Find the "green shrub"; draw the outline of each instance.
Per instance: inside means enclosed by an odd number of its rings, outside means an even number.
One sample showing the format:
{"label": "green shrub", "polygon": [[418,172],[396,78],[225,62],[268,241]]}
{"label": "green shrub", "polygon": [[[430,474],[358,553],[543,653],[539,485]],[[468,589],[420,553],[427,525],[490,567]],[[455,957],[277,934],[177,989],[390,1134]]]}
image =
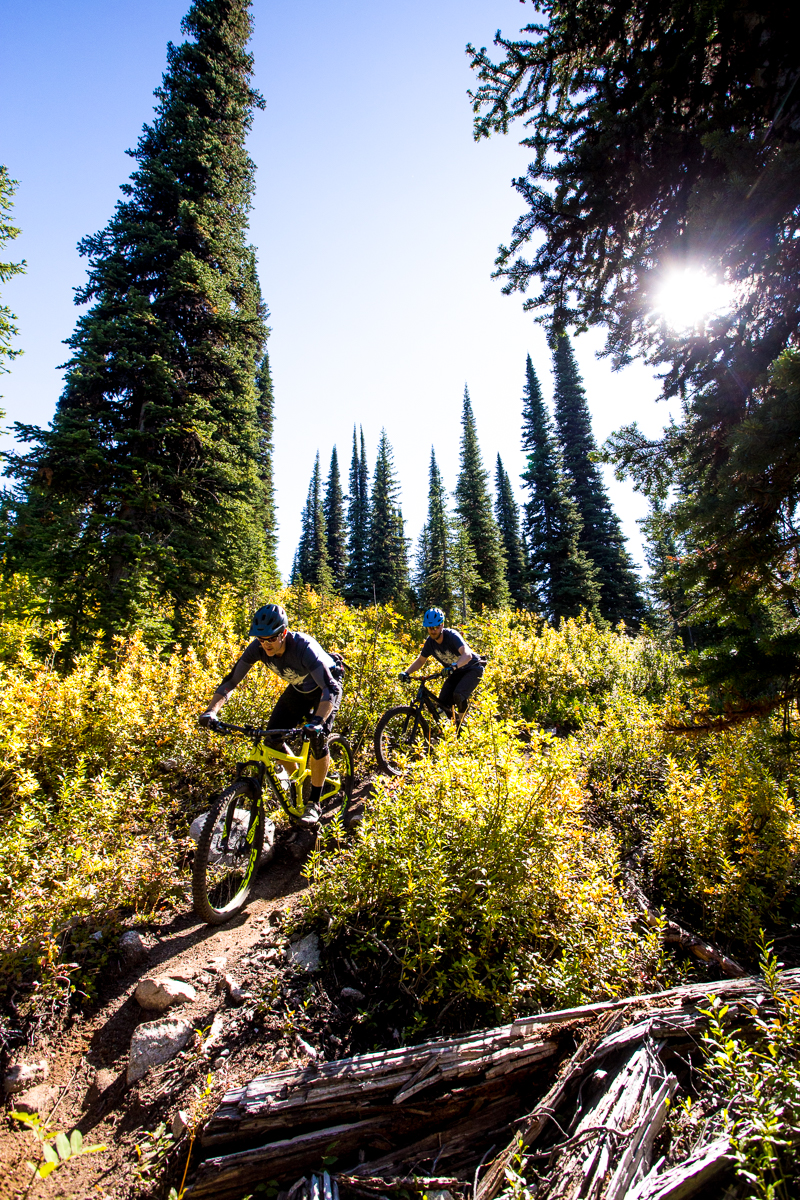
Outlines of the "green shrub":
{"label": "green shrub", "polygon": [[331,857],[320,853],[314,860],[307,916],[327,921],[329,939],[346,930],[349,949],[374,954],[382,941],[395,957],[401,983],[415,996],[421,1023],[439,1006],[460,997],[474,1017],[503,1019],[549,1002],[568,1004],[627,992],[655,981],[658,956],[651,939],[638,934],[615,882],[617,867],[615,840],[606,833],[593,831],[582,822],[582,793],[576,777],[579,746],[535,732],[523,750],[517,726],[494,719],[495,696],[485,688],[459,739],[449,732],[432,757],[412,766],[403,778],[378,780],[357,840]]}

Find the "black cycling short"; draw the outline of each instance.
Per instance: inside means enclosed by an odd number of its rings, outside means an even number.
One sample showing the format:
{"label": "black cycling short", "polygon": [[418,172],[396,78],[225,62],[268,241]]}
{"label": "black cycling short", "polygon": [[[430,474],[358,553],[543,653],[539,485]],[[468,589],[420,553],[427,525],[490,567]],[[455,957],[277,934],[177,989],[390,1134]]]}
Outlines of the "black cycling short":
{"label": "black cycling short", "polygon": [[[271,729],[284,729],[293,728],[303,725],[316,710],[321,700],[321,689],[317,688],[309,692],[301,692],[290,684],[279,697],[273,709],[266,728]],[[334,708],[323,720],[319,735],[312,736],[311,747],[313,756],[318,759],[324,756],[327,750],[327,738],[331,735],[341,695],[341,691],[334,701]]]}
{"label": "black cycling short", "polygon": [[454,703],[457,710],[463,714],[466,710],[469,698],[477,686],[484,673],[484,664],[480,662],[473,662],[463,667],[454,669],[445,680],[438,698],[441,706],[449,711]]}

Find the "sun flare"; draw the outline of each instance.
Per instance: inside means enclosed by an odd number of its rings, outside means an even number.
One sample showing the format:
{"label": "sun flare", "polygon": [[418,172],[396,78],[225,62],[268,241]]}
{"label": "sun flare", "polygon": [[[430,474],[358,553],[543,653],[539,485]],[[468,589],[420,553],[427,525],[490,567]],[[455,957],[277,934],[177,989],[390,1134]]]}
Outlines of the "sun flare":
{"label": "sun flare", "polygon": [[702,324],[706,319],[720,314],[728,307],[731,297],[731,287],[717,281],[700,269],[688,268],[673,271],[664,281],[656,296],[654,313],[660,317],[674,330],[681,331],[692,329]]}

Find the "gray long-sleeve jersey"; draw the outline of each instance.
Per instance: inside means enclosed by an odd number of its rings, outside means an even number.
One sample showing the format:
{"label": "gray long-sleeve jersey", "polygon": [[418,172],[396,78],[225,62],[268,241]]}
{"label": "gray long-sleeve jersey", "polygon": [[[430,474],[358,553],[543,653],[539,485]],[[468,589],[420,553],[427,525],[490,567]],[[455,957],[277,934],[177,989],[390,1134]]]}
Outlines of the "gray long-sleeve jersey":
{"label": "gray long-sleeve jersey", "polygon": [[216,689],[217,693],[227,697],[246,675],[254,663],[261,662],[300,692],[310,692],[320,688],[322,700],[335,701],[341,691],[341,686],[330,672],[336,664],[315,639],[303,633],[291,632],[287,634],[283,655],[267,656],[257,639],[251,642],[230,671]]}

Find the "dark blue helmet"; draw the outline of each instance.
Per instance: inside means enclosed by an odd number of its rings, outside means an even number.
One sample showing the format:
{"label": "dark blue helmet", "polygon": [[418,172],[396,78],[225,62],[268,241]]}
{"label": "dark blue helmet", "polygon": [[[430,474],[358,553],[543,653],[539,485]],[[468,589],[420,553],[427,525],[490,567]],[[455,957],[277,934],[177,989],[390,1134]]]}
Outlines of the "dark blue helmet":
{"label": "dark blue helmet", "polygon": [[427,610],[424,615],[422,623],[424,628],[433,628],[444,624],[445,616],[444,611],[436,606]]}
{"label": "dark blue helmet", "polygon": [[261,638],[273,636],[288,628],[288,619],[286,611],[282,606],[275,604],[267,604],[258,609],[253,616],[249,635]]}

